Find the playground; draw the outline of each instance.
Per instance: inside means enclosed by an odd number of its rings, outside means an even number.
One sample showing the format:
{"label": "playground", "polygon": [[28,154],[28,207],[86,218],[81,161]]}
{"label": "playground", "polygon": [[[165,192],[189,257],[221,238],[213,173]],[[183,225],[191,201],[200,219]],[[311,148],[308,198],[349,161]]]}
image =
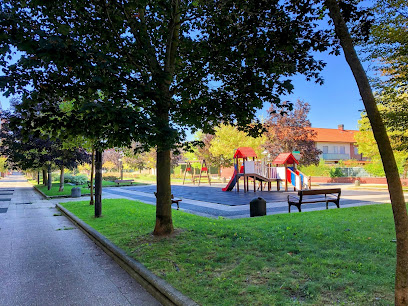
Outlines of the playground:
{"label": "playground", "polygon": [[[288,204],[287,199],[288,195],[296,195],[299,190],[307,190],[311,188],[311,180],[296,168],[299,162],[291,153],[283,153],[270,160],[264,159],[257,159],[256,154],[252,148],[243,147],[236,150],[234,156],[234,171],[228,183],[213,183],[210,179],[205,161],[200,161],[201,169],[199,173],[192,174],[192,163],[188,161],[182,184],[172,184],[172,193],[176,198],[181,199],[180,209],[194,214],[211,217],[244,218],[249,217],[249,204],[254,198],[261,197],[266,201],[267,214],[288,213]],[[338,188],[343,189],[340,203],[341,207],[359,206],[389,202],[389,196],[387,192],[379,191],[358,191],[349,189],[351,184],[336,185],[332,184],[321,184],[313,189]],[[148,185],[118,188],[105,188],[104,193],[109,196],[116,197],[123,197],[155,205],[156,201],[154,194],[157,185]],[[325,203],[314,203],[306,206],[304,211],[317,210],[322,210],[326,208]],[[337,207],[331,203],[329,209]]]}

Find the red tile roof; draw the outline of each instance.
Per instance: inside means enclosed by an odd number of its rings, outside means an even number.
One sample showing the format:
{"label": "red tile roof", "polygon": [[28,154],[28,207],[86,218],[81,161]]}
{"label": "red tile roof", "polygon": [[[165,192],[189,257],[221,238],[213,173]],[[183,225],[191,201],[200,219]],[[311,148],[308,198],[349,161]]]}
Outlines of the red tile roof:
{"label": "red tile roof", "polygon": [[257,156],[254,150],[250,147],[239,147],[236,151],[234,155],[234,158],[240,158],[253,157],[257,157]]}
{"label": "red tile roof", "polygon": [[344,130],[338,129],[318,128],[309,128],[316,132],[316,136],[313,140],[316,142],[330,142],[351,143],[355,143],[354,134],[360,131],[355,130]]}
{"label": "red tile roof", "polygon": [[275,159],[272,163],[275,164],[280,164],[278,165],[287,164],[299,164],[299,163],[296,159],[292,154],[293,153],[280,153]]}

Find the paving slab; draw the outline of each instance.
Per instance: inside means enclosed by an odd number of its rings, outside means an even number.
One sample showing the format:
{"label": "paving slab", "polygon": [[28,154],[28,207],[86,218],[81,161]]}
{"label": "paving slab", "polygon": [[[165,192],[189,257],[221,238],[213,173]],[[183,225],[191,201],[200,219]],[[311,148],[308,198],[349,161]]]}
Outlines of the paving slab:
{"label": "paving slab", "polygon": [[1,281],[0,292],[0,305],[161,305],[156,300],[81,231],[55,209],[55,202],[43,200],[22,175],[14,174],[0,181],[0,191],[14,188],[14,193],[7,205],[5,213],[0,214],[0,277]]}
{"label": "paving slab", "polygon": [[[267,203],[267,214],[275,214],[288,213],[287,195],[297,194],[292,191],[287,192],[279,191],[250,191],[245,193],[241,191],[222,192],[222,188],[225,184],[200,185],[172,185],[172,186],[172,193],[178,198],[182,198],[180,205],[181,210],[194,214],[207,217],[246,218],[250,217],[249,204],[252,199],[257,197],[261,197],[265,199]],[[352,184],[323,184],[313,189],[338,188],[342,189],[340,204],[341,208],[385,203],[390,203],[390,198],[387,190],[356,190],[348,189]],[[156,190],[156,185],[150,185],[146,186],[136,186],[116,188],[103,188],[103,198],[124,198],[141,201],[148,204],[155,205],[156,199],[154,193]],[[326,208],[325,203],[315,203],[302,206],[302,211],[307,212],[307,211],[322,210]],[[333,209],[337,207],[329,202],[329,209]],[[294,208],[292,212],[298,212]],[[174,210],[177,205],[173,205]]]}

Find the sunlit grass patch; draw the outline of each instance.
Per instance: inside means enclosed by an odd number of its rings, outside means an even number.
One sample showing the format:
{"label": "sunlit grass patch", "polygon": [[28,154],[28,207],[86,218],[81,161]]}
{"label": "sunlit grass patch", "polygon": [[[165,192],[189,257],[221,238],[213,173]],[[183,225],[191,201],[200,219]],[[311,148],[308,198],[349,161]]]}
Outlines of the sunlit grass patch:
{"label": "sunlit grass patch", "polygon": [[135,201],[117,199],[103,201],[102,218],[94,219],[93,209],[87,202],[63,203],[65,207],[126,251],[131,256],[200,304],[209,305],[236,305],[295,304],[299,303],[314,304],[392,304],[395,261],[395,243],[391,242],[395,237],[391,208],[389,204],[279,215],[242,219],[211,219],[173,210],[173,219],[177,232],[170,237],[156,238],[151,235],[155,222],[155,207]]}

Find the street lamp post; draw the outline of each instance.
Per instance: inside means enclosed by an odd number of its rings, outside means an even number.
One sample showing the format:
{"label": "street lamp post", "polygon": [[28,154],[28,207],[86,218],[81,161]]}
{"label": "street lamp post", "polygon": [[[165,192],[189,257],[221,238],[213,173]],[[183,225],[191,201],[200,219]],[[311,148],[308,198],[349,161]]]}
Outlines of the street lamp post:
{"label": "street lamp post", "polygon": [[123,165],[122,160],[120,157],[119,160],[120,166],[119,164],[120,172],[120,180],[123,180]]}

